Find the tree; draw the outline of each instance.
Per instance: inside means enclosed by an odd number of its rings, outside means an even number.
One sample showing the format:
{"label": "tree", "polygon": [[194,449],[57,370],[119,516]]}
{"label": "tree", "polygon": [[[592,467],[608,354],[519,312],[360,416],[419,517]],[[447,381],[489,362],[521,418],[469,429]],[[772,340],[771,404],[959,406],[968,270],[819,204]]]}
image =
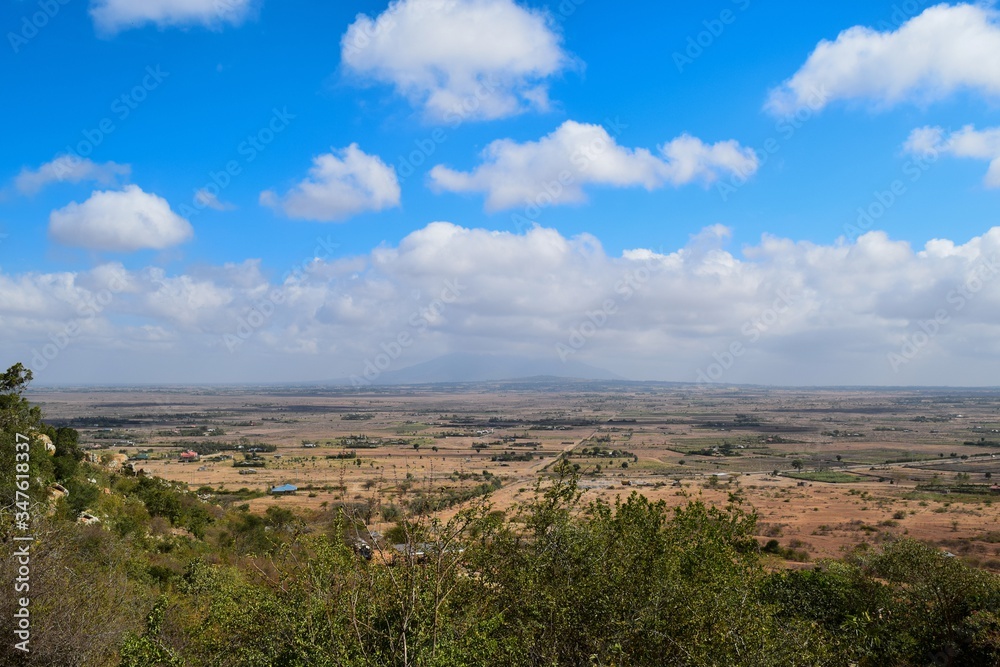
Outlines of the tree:
{"label": "tree", "polygon": [[20,363],[16,363],[5,371],[0,377],[0,429],[7,431],[17,429],[25,430],[38,428],[41,421],[41,410],[36,406],[32,407],[28,401],[22,395],[33,378],[32,370],[26,368]]}
{"label": "tree", "polygon": [[[40,407],[31,405],[23,395],[33,377],[32,371],[17,362],[0,375],[0,470],[6,471],[0,480],[0,506],[7,507],[12,505],[16,497],[16,479],[13,471],[28,474],[29,486],[27,491],[36,501],[45,498],[45,488],[53,479],[53,463],[41,440],[38,436],[43,429]],[[26,443],[29,450],[23,451]]]}
{"label": "tree", "polygon": [[6,370],[0,378],[0,393],[6,394],[11,393],[16,393],[20,395],[33,378],[33,374],[31,370],[24,367],[22,363],[18,362]]}
{"label": "tree", "polygon": [[801,471],[804,465],[802,460],[800,459],[796,459],[792,461],[792,467],[798,471]]}

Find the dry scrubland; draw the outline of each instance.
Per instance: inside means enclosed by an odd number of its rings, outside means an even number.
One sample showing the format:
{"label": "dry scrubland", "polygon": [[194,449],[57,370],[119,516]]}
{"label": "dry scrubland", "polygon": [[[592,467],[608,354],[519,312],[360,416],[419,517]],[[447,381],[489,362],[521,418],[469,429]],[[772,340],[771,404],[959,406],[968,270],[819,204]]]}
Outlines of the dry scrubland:
{"label": "dry scrubland", "polygon": [[[248,502],[252,511],[262,512],[272,504],[314,510],[345,501],[374,509],[372,529],[386,530],[402,510],[431,498],[450,500],[437,511],[444,516],[457,511],[461,499],[491,488],[493,505],[503,508],[529,498],[533,485],[561,455],[579,466],[586,498],[626,496],[633,491],[680,506],[692,498],[722,506],[737,498],[759,512],[758,537],[773,555],[774,564],[792,566],[822,557],[837,557],[857,545],[905,535],[936,545],[979,567],[1000,570],[1000,493],[989,487],[1000,482],[1000,392],[985,390],[778,390],[568,382],[529,382],[474,385],[377,388],[365,390],[300,388],[228,390],[199,388],[33,391],[50,423],[79,428],[82,444],[107,461],[112,453],[149,456],[132,464],[150,474],[186,483],[189,489]],[[256,475],[232,465],[263,444],[276,449],[257,453]],[[179,462],[179,453],[190,448],[212,451],[197,462]],[[299,487],[294,496],[266,496],[271,486],[287,483]]]}

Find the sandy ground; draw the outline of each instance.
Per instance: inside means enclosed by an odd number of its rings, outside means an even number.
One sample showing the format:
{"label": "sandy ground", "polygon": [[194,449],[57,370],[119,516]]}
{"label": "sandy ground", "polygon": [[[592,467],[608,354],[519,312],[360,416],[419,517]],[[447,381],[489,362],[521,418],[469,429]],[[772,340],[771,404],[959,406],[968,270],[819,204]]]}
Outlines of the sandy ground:
{"label": "sandy ground", "polygon": [[[186,483],[190,489],[266,491],[276,484],[292,483],[301,489],[295,496],[257,498],[250,503],[255,512],[274,504],[316,509],[343,501],[401,504],[422,492],[471,487],[484,482],[484,472],[502,479],[502,487],[490,496],[495,508],[508,508],[529,498],[534,484],[562,454],[580,467],[586,499],[625,497],[633,491],[674,506],[694,499],[725,506],[734,491],[759,514],[760,536],[808,553],[810,558],[835,557],[856,545],[906,535],[936,544],[981,566],[1000,569],[1000,493],[989,494],[989,485],[1000,482],[1000,391],[898,391],[699,389],[655,385],[541,384],[520,383],[472,387],[393,388],[366,393],[308,388],[278,392],[194,388],[49,391],[32,392],[51,422],[77,427],[98,458],[104,452],[144,453],[150,459],[133,463],[148,473]],[[252,475],[241,475],[231,460],[179,463],[177,454],[192,445],[209,442],[244,445],[244,451],[224,452],[238,460],[255,444],[274,445]],[[838,471],[855,475],[848,484],[790,479],[799,466],[803,472]],[[938,493],[916,487],[935,481],[943,488],[956,484],[979,484],[982,494]],[[363,435],[374,448],[350,448]],[[526,452],[531,460],[503,460]],[[356,459],[330,458],[353,451]]]}

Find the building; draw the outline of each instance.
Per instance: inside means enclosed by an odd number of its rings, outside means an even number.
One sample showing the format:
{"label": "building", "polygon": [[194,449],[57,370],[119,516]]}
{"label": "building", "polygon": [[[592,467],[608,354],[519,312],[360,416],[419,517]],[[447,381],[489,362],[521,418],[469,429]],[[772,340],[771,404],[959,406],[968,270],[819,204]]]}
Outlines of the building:
{"label": "building", "polygon": [[272,495],[293,495],[297,490],[297,486],[290,484],[285,484],[271,488],[270,493]]}
{"label": "building", "polygon": [[198,453],[191,450],[183,451],[179,456],[180,462],[194,462],[199,460],[200,456]]}

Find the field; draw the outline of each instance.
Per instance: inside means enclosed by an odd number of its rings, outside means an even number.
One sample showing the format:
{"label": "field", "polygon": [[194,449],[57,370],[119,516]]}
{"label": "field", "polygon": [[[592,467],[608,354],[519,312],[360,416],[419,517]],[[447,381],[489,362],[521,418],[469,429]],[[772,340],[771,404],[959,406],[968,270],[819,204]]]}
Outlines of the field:
{"label": "field", "polygon": [[[1000,392],[993,390],[822,390],[698,387],[662,384],[527,381],[504,383],[373,388],[105,388],[33,390],[30,399],[40,404],[50,423],[76,427],[95,461],[118,467],[127,456],[135,469],[187,484],[189,489],[264,511],[272,503],[314,511],[343,502],[369,508],[375,530],[386,530],[405,509],[450,515],[470,499],[488,492],[498,510],[529,498],[534,484],[562,456],[578,467],[586,499],[613,499],[637,492],[675,506],[695,497],[717,505],[740,501],[757,509],[759,537],[800,554],[796,560],[841,556],[845,550],[903,535],[926,541],[981,567],[1000,570],[1000,492]],[[268,490],[283,483],[297,486],[294,495],[275,497]],[[192,449],[202,454],[196,462],[180,462],[179,453]],[[776,565],[797,566],[776,557]]]}

